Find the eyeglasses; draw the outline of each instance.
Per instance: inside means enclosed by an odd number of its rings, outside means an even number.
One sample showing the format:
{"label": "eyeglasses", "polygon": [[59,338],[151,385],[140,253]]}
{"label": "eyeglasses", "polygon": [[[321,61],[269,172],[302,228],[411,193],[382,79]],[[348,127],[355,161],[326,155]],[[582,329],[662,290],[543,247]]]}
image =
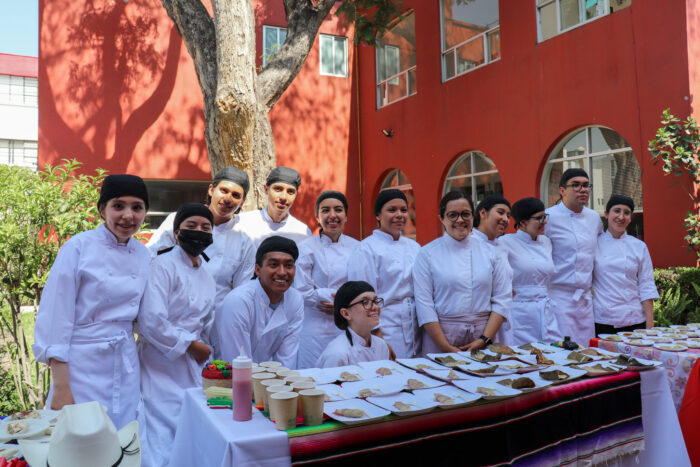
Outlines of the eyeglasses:
{"label": "eyeglasses", "polygon": [[455,221],[460,217],[466,221],[472,219],[473,213],[470,211],[465,210],[465,211],[460,212],[454,211],[450,211],[445,214],[446,218],[450,221]]}
{"label": "eyeglasses", "polygon": [[384,304],[384,299],[380,298],[370,299],[366,298],[359,301],[350,304],[346,307],[349,308],[357,304],[361,304],[365,310],[372,310],[372,305],[376,304],[380,309]]}
{"label": "eyeglasses", "polygon": [[592,189],[592,184],[587,182],[581,183],[575,182],[568,185],[566,185],[566,187],[570,187],[575,191],[579,191],[583,189]]}
{"label": "eyeglasses", "polygon": [[529,218],[540,222],[541,223],[543,223],[549,219],[549,214],[543,214],[545,215],[537,216],[533,216]]}

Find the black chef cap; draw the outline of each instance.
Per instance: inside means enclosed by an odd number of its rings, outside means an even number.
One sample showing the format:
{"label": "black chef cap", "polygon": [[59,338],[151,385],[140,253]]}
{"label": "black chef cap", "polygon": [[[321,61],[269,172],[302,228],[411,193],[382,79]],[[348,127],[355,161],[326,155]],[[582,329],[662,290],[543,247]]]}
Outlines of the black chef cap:
{"label": "black chef cap", "polygon": [[339,313],[342,308],[346,308],[361,294],[367,292],[375,292],[374,288],[368,283],[364,281],[349,281],[342,284],[335,294],[334,303],[334,322],[337,327],[342,330],[346,329],[348,324],[347,320]]}
{"label": "black chef cap", "polygon": [[480,210],[485,209],[487,213],[495,206],[499,204],[503,204],[511,208],[511,205],[509,201],[501,195],[497,194],[487,195],[477,206],[473,217],[474,219],[473,223],[474,227],[478,227],[480,223]]}
{"label": "black chef cap", "polygon": [[106,177],[103,181],[98,202],[98,207],[105,205],[111,199],[123,196],[133,196],[143,200],[147,210],[149,206],[148,192],[144,182],[140,177],[128,174],[113,174]]}
{"label": "black chef cap", "polygon": [[268,176],[266,182],[268,189],[273,183],[279,182],[291,185],[298,189],[301,184],[301,179],[299,174],[296,170],[282,166],[279,166],[272,170]]}
{"label": "black chef cap", "polygon": [[173,225],[173,231],[178,230],[182,222],[188,218],[194,216],[199,216],[207,218],[213,225],[213,215],[207,206],[197,203],[183,203],[176,213]]}
{"label": "black chef cap", "polygon": [[316,214],[318,214],[319,208],[320,203],[327,199],[336,199],[340,201],[343,205],[347,214],[348,209],[348,205],[347,200],[344,194],[338,191],[330,190],[326,190],[321,193],[316,200],[315,209]]}
{"label": "black chef cap", "polygon": [[568,168],[562,175],[559,185],[561,187],[565,187],[567,183],[571,178],[580,177],[584,177],[588,179],[589,177],[585,170],[580,168]]}
{"label": "black chef cap", "polygon": [[375,201],[374,210],[375,217],[379,215],[383,206],[387,203],[395,199],[401,199],[407,203],[407,199],[404,193],[397,189],[388,189],[380,191]]}
{"label": "black chef cap", "polygon": [[628,196],[616,194],[611,196],[606,206],[605,211],[609,212],[612,207],[616,205],[625,205],[629,207],[632,212],[634,211],[634,202],[632,198]]}
{"label": "black chef cap", "polygon": [[243,171],[231,166],[227,166],[219,170],[213,177],[212,183],[215,187],[220,182],[224,180],[230,181],[240,186],[244,191],[244,195],[247,195],[249,188],[249,178],[246,172]]}
{"label": "black chef cap", "polygon": [[270,252],[282,252],[290,254],[296,262],[299,255],[298,249],[296,244],[293,240],[278,236],[272,236],[265,239],[258,248],[256,254],[256,264],[262,266],[263,259],[264,255]]}
{"label": "black chef cap", "polygon": [[528,197],[519,200],[512,205],[511,214],[516,224],[526,220],[536,213],[544,211],[545,207],[542,201],[537,198],[532,197]]}

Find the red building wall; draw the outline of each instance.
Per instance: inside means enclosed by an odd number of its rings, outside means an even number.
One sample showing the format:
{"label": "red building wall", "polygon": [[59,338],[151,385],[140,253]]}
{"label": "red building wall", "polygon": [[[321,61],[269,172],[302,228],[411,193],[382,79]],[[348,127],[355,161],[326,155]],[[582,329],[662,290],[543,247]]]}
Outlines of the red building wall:
{"label": "red building wall", "polygon": [[[402,169],[410,179],[416,198],[417,240],[424,244],[440,234],[437,216],[445,175],[456,158],[470,150],[483,151],[498,167],[506,196],[513,201],[526,196],[540,196],[541,171],[554,146],[571,131],[590,124],[612,128],[627,140],[636,154],[643,176],[645,238],[657,267],[695,263],[683,240],[682,218],[691,207],[681,187],[668,188],[673,181],[651,164],[647,146],[659,126],[662,109],[670,107],[677,116],[690,113],[685,2],[674,0],[662,9],[654,2],[634,1],[632,6],[538,44],[535,2],[515,0],[499,1],[502,59],[442,84],[439,10],[434,2],[405,0],[406,6],[415,10],[418,86],[416,95],[376,111],[374,49],[362,47],[359,58],[360,76],[362,155],[363,163],[365,230],[373,227],[371,204],[387,171],[394,168]],[[391,129],[395,132],[389,139],[380,130]]]}

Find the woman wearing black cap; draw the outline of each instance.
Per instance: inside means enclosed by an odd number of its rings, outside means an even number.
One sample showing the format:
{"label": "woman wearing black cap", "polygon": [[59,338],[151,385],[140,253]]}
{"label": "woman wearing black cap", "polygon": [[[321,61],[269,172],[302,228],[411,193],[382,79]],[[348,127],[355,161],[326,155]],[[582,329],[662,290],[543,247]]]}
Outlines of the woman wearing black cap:
{"label": "woman wearing black cap", "polygon": [[648,250],[644,242],[625,233],[631,221],[634,205],[632,198],[622,195],[613,195],[607,203],[605,213],[608,229],[598,237],[598,245],[593,272],[593,304],[596,334],[621,332],[654,327],[653,303],[659,296],[654,282],[653,267]]}
{"label": "woman wearing black cap", "polygon": [[[252,242],[247,235],[236,228],[239,219],[236,215],[245,201],[249,186],[248,176],[244,171],[231,167],[225,167],[216,173],[208,189],[207,204],[213,218],[213,243],[204,252],[206,262],[204,266],[216,281],[216,303],[220,303],[228,292],[249,280],[253,273],[255,250]],[[171,213],[154,233],[146,245],[154,258],[161,251],[173,247],[176,243],[173,226],[176,213]]]}
{"label": "woman wearing black cap", "polygon": [[343,193],[336,191],[324,191],[316,200],[316,216],[320,226],[320,233],[305,240],[299,244],[299,258],[296,263],[297,271],[295,278],[295,287],[304,295],[305,309],[298,359],[298,368],[312,368],[329,342],[339,334],[338,328],[333,324],[333,296],[338,287],[347,281],[347,266],[351,253],[359,245],[358,241],[342,233],[347,220],[347,201]]}
{"label": "woman wearing black cap", "polygon": [[511,213],[518,231],[516,233],[503,235],[498,242],[505,247],[508,253],[508,259],[513,272],[512,282],[514,295],[510,315],[513,345],[519,345],[548,339],[547,326],[552,322],[551,313],[552,312],[548,290],[554,269],[551,242],[544,234],[548,216],[545,212],[545,205],[538,198],[524,198],[513,204]]}
{"label": "woman wearing black cap", "polygon": [[214,301],[216,286],[214,280],[204,267],[201,255],[212,241],[213,215],[207,207],[201,204],[182,204],[176,214],[174,224],[177,245],[153,260],[149,280],[140,306],[137,324],[139,354],[141,366],[141,387],[144,403],[144,410],[148,434],[143,440],[146,465],[167,465],[181,407],[183,391],[189,388],[201,386],[201,366],[207,359],[210,353],[208,332],[213,319]]}
{"label": "woman wearing black cap", "polygon": [[44,288],[35,326],[35,343],[32,348],[37,360],[50,365],[53,378],[47,406],[58,411],[65,405],[96,400],[107,407],[109,415],[118,429],[137,418],[137,408],[141,399],[139,384],[139,362],[133,334],[133,325],[149,274],[150,256],[146,248],[131,236],[141,227],[148,208],[148,194],[144,182],[138,177],[131,175],[110,175],[104,179],[98,204],[99,213],[105,222],[96,229],[75,235],[59,251]]}
{"label": "woman wearing black cap", "polygon": [[334,322],[338,329],[344,332],[330,342],[320,356],[315,365],[320,368],[336,367],[356,364],[363,362],[389,359],[390,353],[386,342],[381,338],[372,334],[372,330],[378,326],[383,299],[378,298],[371,285],[363,281],[348,281],[339,288],[334,299]]}
{"label": "woman wearing black cap", "polygon": [[420,352],[420,340],[415,308],[412,275],[413,263],[420,247],[416,242],[402,235],[408,216],[408,208],[406,196],[398,189],[388,189],[380,192],[375,203],[374,212],[380,228],[373,230],[372,235],[362,240],[352,255],[348,264],[348,279],[368,282],[385,301],[379,329],[374,331],[388,343],[399,358],[411,358]]}

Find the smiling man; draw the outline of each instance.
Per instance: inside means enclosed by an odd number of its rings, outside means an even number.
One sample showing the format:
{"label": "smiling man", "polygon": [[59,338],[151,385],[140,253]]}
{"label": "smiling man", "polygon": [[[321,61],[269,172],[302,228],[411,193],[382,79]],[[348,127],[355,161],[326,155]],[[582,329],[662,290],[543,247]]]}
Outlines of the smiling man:
{"label": "smiling man", "polygon": [[233,290],[217,308],[214,322],[217,358],[231,361],[243,351],[256,362],[272,360],[278,361],[288,368],[296,368],[299,337],[302,326],[304,307],[302,295],[295,288],[290,288],[294,280],[296,269],[295,262],[298,257],[298,250],[294,241],[277,235],[264,239],[256,251],[255,279]]}
{"label": "smiling man", "polygon": [[550,286],[550,297],[554,304],[553,308],[556,325],[551,328],[558,330],[544,336],[545,340],[559,340],[568,335],[577,343],[587,346],[590,339],[594,337],[594,318],[591,294],[592,274],[597,248],[597,237],[602,231],[602,221],[596,212],[586,207],[590,197],[592,187],[587,173],[581,168],[570,168],[563,173],[559,186],[561,202],[544,211],[551,216],[545,227],[545,234],[552,242],[552,255],[555,269]]}
{"label": "smiling man", "polygon": [[300,174],[294,169],[281,166],[272,170],[268,176],[264,188],[268,198],[267,206],[263,209],[242,213],[235,229],[244,233],[249,236],[255,247],[259,246],[264,239],[273,235],[289,238],[297,243],[312,235],[307,225],[291,215],[290,209],[298,195],[301,182]]}

